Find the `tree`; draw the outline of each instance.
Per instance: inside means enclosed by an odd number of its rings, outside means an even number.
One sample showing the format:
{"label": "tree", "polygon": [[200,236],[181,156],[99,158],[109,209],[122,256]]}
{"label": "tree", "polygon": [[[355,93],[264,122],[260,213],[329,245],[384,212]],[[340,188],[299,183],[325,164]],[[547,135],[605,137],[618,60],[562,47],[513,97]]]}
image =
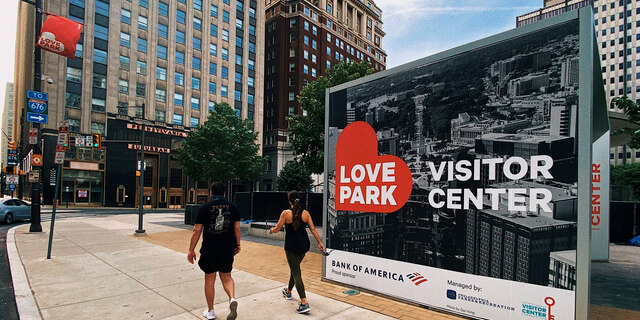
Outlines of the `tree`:
{"label": "tree", "polygon": [[291,115],[287,119],[290,123],[290,143],[294,154],[305,168],[311,173],[320,174],[324,171],[325,93],[325,89],[371,74],[373,71],[369,62],[363,61],[359,63],[349,63],[341,62],[328,70],[325,75],[320,77],[303,88],[298,96],[301,107],[306,112],[306,116],[302,115]]}
{"label": "tree", "polygon": [[632,186],[634,199],[636,201],[640,200],[640,163],[633,163],[635,164],[623,165],[619,165],[611,166],[610,170],[610,178],[611,176],[610,184],[613,186]]}
{"label": "tree", "polygon": [[224,182],[238,180],[244,182],[248,182],[256,180],[266,172],[266,158],[257,155],[259,148],[257,142],[257,133],[253,132],[253,121],[238,118],[235,111],[226,103],[220,103],[214,105],[214,110],[210,111],[207,120],[189,133],[182,146],[177,149],[177,160],[184,167],[185,174],[199,181],[213,181]]}
{"label": "tree", "polygon": [[616,130],[611,134],[615,135],[626,134],[630,136],[630,140],[628,143],[629,147],[636,149],[640,149],[640,129],[637,127],[640,126],[640,104],[636,103],[631,100],[626,96],[623,96],[612,99],[612,101],[618,109],[623,109],[627,116],[627,120],[631,123],[637,125],[633,128],[627,127]]}
{"label": "tree", "polygon": [[276,190],[281,191],[287,191],[294,190],[305,191],[309,189],[313,181],[309,172],[300,162],[296,161],[289,161],[283,168],[280,172],[277,178],[276,183]]}

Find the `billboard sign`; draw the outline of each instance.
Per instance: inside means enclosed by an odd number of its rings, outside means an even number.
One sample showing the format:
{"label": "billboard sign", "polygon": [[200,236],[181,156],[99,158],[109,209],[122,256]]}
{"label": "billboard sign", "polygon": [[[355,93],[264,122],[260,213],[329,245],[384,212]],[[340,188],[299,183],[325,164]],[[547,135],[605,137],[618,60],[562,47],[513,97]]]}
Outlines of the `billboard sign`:
{"label": "billboard sign", "polygon": [[592,93],[597,84],[592,74],[599,71],[597,49],[594,56],[592,16],[588,8],[551,18],[332,88],[327,91],[327,113],[325,153],[325,234],[328,254],[324,255],[323,276],[328,279],[475,318],[510,319],[570,319],[586,317],[586,303],[579,304],[589,282],[579,262],[589,258],[591,192],[592,136],[605,134],[592,128],[592,108],[607,107]]}

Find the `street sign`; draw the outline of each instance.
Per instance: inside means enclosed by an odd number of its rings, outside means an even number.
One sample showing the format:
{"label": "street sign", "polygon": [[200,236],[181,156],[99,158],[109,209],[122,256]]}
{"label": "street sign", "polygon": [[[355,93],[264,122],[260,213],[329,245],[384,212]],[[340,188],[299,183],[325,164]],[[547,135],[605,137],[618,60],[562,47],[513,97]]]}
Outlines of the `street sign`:
{"label": "street sign", "polygon": [[92,147],[93,141],[93,137],[91,136],[86,136],[85,139],[85,146],[88,147]]}
{"label": "street sign", "polygon": [[27,112],[27,121],[34,123],[48,124],[48,115],[32,113],[31,112]]}
{"label": "street sign", "polygon": [[37,144],[38,130],[37,128],[31,128],[30,127],[28,136],[29,140],[29,144]]}
{"label": "street sign", "polygon": [[14,166],[18,164],[18,155],[17,150],[13,150],[9,149],[8,151],[7,149],[7,165],[12,166]]}
{"label": "street sign", "polygon": [[78,146],[84,146],[85,142],[85,136],[76,136],[75,139],[75,145]]}
{"label": "street sign", "polygon": [[39,182],[40,178],[40,171],[35,169],[31,171],[30,170],[28,178],[29,182]]}
{"label": "street sign", "polygon": [[61,145],[64,146],[65,142],[66,144],[67,133],[60,132],[59,134],[58,132],[57,145]]}
{"label": "street sign", "polygon": [[56,167],[52,167],[54,166],[50,167],[50,180],[49,178],[50,184],[51,186],[55,186],[56,184],[57,175],[57,171]]}
{"label": "street sign", "polygon": [[56,164],[62,164],[64,161],[64,153],[56,152],[54,162]]}
{"label": "street sign", "polygon": [[68,120],[64,120],[59,122],[58,132],[61,133],[67,133],[68,131],[68,125],[69,121]]}
{"label": "street sign", "polygon": [[27,91],[27,99],[36,99],[41,100],[48,101],[48,94],[46,93],[28,90]]}
{"label": "street sign", "polygon": [[14,184],[9,184],[8,186],[10,191],[15,191],[16,189],[16,185]]}
{"label": "street sign", "polygon": [[19,175],[6,175],[5,180],[7,185],[13,185],[18,184]]}
{"label": "street sign", "polygon": [[41,166],[42,164],[42,155],[40,154],[33,154],[31,158],[31,165],[34,166]]}
{"label": "street sign", "polygon": [[44,113],[48,110],[47,103],[48,102],[44,101],[31,99],[28,102],[29,110],[30,110],[35,113]]}

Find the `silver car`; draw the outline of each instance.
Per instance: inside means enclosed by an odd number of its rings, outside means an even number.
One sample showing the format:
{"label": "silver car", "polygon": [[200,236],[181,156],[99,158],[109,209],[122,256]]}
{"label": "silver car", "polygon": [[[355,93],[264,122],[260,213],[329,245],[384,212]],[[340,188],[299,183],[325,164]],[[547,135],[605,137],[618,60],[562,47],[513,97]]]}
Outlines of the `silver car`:
{"label": "silver car", "polygon": [[0,201],[0,221],[4,221],[7,225],[17,220],[30,219],[31,215],[31,205],[24,202],[24,201],[17,199],[4,199]]}

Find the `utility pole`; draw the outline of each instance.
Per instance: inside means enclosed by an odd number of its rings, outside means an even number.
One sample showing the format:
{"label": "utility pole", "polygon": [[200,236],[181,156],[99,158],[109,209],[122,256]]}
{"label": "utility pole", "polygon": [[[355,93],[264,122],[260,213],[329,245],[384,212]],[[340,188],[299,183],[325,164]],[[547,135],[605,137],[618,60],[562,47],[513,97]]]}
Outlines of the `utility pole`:
{"label": "utility pole", "polygon": [[138,218],[138,228],[135,232],[135,235],[145,235],[145,231],[143,228],[143,216],[144,194],[144,169],[145,165],[144,160],[145,138],[145,105],[143,102],[142,107],[142,119],[141,123],[142,127],[141,140],[140,145],[141,143],[140,171],[139,188],[139,199],[138,203],[139,207]]}

